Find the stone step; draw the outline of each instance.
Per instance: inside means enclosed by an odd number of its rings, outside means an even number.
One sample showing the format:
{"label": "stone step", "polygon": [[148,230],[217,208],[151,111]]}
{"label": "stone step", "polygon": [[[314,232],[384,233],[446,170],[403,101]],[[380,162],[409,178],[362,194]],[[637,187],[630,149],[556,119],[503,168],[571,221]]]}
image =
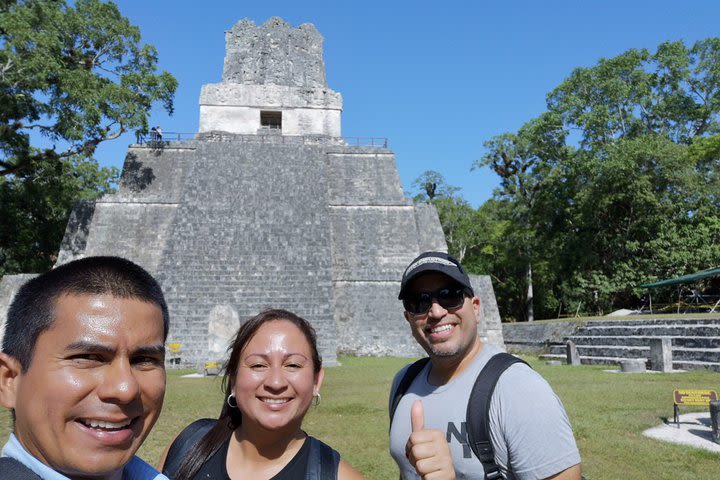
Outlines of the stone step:
{"label": "stone step", "polygon": [[677,361],[673,360],[673,366],[675,369],[686,370],[710,370],[720,372],[720,363],[716,362],[692,361]]}
{"label": "stone step", "polygon": [[[631,358],[648,357],[650,348],[649,347],[641,346],[609,345],[593,345],[589,346],[577,345],[578,352],[582,358],[582,356],[596,356],[603,357],[605,356],[623,358]],[[560,354],[565,352],[565,347],[556,345],[551,347],[550,351],[551,353]]]}
{"label": "stone step", "polygon": [[576,335],[581,336],[689,336],[720,336],[720,323],[716,324],[699,324],[693,323],[691,324],[653,325],[624,325],[598,326],[590,325],[579,328]]}
{"label": "stone step", "polygon": [[672,348],[673,361],[694,361],[714,363],[720,363],[720,348]]}
{"label": "stone step", "polygon": [[[577,345],[578,352],[581,357],[603,357],[626,358],[632,358],[649,357],[650,346],[605,345]],[[720,363],[720,348],[698,348],[672,347],[673,360],[703,361]],[[561,355],[566,352],[565,346],[555,345],[550,348],[550,353]]]}
{"label": "stone step", "polygon": [[[186,350],[192,358],[208,344],[203,336],[193,337],[207,331],[207,317],[215,305],[228,305],[241,320],[272,304],[305,312],[309,320],[321,325],[318,331],[320,340],[330,338],[322,333],[322,325],[334,325],[331,263],[327,253],[331,249],[330,226],[330,211],[327,205],[327,158],[322,148],[293,145],[266,146],[262,144],[232,145],[222,142],[214,143],[200,142],[186,179],[183,201],[176,212],[177,220],[173,225],[172,240],[168,242],[160,270],[164,272],[163,285],[175,319],[187,332]],[[208,171],[219,172],[210,177],[204,174]],[[307,271],[317,272],[311,277]]]}
{"label": "stone step", "polygon": [[[696,361],[683,360],[679,361],[673,360],[673,368],[677,370],[710,370],[720,372],[720,362]],[[628,358],[605,356],[580,356],[581,363],[591,365],[618,365]],[[564,362],[566,359],[566,355],[552,354],[545,354],[538,357],[544,360],[560,360]],[[639,358],[647,362],[647,358],[639,357]]]}
{"label": "stone step", "polygon": [[[577,335],[566,337],[567,340],[572,340],[577,346],[603,345],[649,346],[652,339],[663,338],[658,336],[642,335],[617,336],[597,335],[587,335],[583,336]],[[720,348],[720,336],[681,336],[677,337],[670,337],[673,347],[704,348]]]}
{"label": "stone step", "polygon": [[605,320],[593,320],[588,322],[587,326],[614,326],[625,325],[629,326],[646,325],[665,325],[690,324],[704,324],[708,325],[715,324],[720,324],[720,318],[698,318],[682,317],[684,318],[660,319],[628,320],[615,321]]}
{"label": "stone step", "polygon": [[[580,357],[582,364],[590,364],[594,365],[597,364],[608,365],[615,364],[619,365],[623,361],[629,359],[623,357],[601,356],[581,356]],[[538,357],[545,360],[566,360],[566,355],[554,354],[550,354],[543,354]],[[647,361],[647,358],[643,357],[635,357],[646,361]]]}

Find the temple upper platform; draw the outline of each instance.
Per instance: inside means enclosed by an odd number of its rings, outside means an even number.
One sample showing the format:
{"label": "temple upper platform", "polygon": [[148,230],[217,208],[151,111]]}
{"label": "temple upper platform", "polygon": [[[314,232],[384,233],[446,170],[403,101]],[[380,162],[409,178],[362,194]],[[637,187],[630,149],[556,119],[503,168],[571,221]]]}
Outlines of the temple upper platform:
{"label": "temple upper platform", "polygon": [[294,28],[278,17],[272,17],[260,26],[244,18],[226,32],[226,53],[221,83],[207,84],[202,87],[200,98],[200,133],[218,131],[239,134],[324,135],[332,137],[341,137],[342,96],[327,86],[323,53],[323,37],[311,23]]}

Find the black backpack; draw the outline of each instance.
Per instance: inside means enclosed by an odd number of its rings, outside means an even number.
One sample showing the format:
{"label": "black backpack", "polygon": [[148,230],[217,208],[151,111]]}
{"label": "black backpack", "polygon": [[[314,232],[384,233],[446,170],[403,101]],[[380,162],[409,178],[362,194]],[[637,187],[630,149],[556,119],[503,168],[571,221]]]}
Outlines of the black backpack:
{"label": "black backpack", "polygon": [[[187,452],[205,436],[218,420],[212,419],[201,419],[192,423],[181,432],[171,446],[168,452],[163,470],[164,474],[171,478],[178,470]],[[310,451],[309,452],[308,470],[305,478],[309,480],[336,480],[340,458],[339,453],[321,441],[312,437],[308,437]]]}
{"label": "black backpack", "polygon": [[[466,413],[466,424],[468,435],[468,442],[472,450],[481,463],[487,480],[494,480],[502,478],[501,473],[494,459],[494,452],[489,433],[489,419],[490,401],[499,377],[507,368],[516,363],[526,363],[522,359],[506,353],[498,353],[491,358],[478,375],[471,392]],[[414,380],[430,359],[423,358],[410,365],[399,383],[392,400],[390,411],[390,422],[402,397],[407,391]],[[485,412],[479,415],[478,412]]]}

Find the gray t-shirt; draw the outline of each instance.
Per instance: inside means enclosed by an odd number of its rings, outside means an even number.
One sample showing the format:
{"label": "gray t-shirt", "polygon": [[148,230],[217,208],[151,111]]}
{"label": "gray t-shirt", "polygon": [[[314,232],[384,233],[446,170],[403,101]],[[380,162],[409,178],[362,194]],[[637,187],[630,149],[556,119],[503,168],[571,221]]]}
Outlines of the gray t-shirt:
{"label": "gray t-shirt", "polygon": [[[581,462],[569,421],[561,402],[544,379],[527,365],[514,364],[505,371],[498,381],[490,404],[490,428],[496,463],[506,479],[544,479]],[[493,355],[500,350],[486,343],[468,368],[459,376],[446,385],[434,386],[428,383],[429,363],[419,374],[401,400],[395,413],[390,430],[390,452],[398,465],[403,479],[418,479],[418,475],[405,456],[405,446],[411,430],[410,409],[416,399],[423,400],[425,428],[443,430],[449,443],[457,479],[484,479],[484,474],[481,463],[473,453],[467,441],[466,422],[467,404],[472,387],[479,373]],[[406,370],[406,366],[394,378],[390,399]]]}

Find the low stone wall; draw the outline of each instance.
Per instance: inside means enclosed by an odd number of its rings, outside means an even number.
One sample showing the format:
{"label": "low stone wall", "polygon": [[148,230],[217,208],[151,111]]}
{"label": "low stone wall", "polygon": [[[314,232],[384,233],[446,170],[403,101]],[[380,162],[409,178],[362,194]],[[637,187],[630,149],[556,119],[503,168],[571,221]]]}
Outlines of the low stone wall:
{"label": "low stone wall", "polygon": [[551,322],[535,321],[530,323],[526,322],[520,323],[503,323],[502,326],[503,335],[506,347],[509,352],[534,353],[532,354],[542,353],[554,344],[560,344],[564,343],[564,338],[575,334],[579,327],[585,325],[585,321]]}

